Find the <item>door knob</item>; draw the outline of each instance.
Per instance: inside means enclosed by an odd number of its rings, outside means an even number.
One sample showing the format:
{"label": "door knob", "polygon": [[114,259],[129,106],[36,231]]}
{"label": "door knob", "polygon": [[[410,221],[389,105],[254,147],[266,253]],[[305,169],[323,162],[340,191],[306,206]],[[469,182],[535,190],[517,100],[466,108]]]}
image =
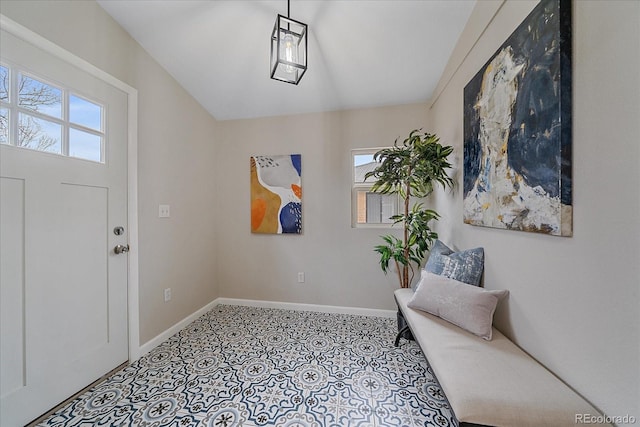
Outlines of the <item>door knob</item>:
{"label": "door knob", "polygon": [[130,248],[129,249],[129,245],[124,246],[122,245],[118,245],[114,248],[114,252],[117,254],[119,254],[129,252]]}

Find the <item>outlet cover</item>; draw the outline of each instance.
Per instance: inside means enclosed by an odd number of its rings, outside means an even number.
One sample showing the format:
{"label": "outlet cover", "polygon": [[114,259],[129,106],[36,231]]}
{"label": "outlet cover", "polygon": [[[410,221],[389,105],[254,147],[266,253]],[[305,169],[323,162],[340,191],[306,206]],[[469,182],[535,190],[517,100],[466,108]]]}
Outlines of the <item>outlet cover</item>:
{"label": "outlet cover", "polygon": [[171,288],[168,288],[164,290],[164,301],[166,302],[170,301],[172,296],[171,293]]}
{"label": "outlet cover", "polygon": [[159,205],[158,217],[161,218],[169,218],[170,216],[170,205],[166,205],[163,204]]}
{"label": "outlet cover", "polygon": [[305,281],[305,273],[303,272],[298,272],[298,283],[304,283]]}

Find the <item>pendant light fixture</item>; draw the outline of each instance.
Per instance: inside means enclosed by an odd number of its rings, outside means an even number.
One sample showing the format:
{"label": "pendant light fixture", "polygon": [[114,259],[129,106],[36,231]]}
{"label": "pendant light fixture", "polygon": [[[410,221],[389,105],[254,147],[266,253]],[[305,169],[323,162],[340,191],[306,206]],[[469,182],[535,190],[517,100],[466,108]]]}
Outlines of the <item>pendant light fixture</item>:
{"label": "pendant light fixture", "polygon": [[287,17],[278,14],[271,37],[271,78],[277,80],[297,85],[307,69],[307,25],[298,21],[289,18],[290,8],[290,1],[287,0]]}

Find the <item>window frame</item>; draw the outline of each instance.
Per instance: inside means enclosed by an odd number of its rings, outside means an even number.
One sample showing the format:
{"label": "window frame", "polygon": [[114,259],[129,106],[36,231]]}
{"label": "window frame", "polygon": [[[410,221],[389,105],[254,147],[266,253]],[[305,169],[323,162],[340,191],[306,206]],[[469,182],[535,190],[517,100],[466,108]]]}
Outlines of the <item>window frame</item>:
{"label": "window frame", "polygon": [[[40,75],[2,58],[0,65],[7,69],[8,91],[8,100],[0,100],[0,107],[8,110],[8,126],[7,133],[8,141],[3,146],[51,155],[60,156],[71,159],[90,162],[101,165],[107,165],[107,132],[106,128],[107,118],[107,109],[105,103],[92,97],[87,96],[71,87],[58,83],[44,76]],[[61,126],[60,152],[41,150],[25,146],[17,146],[20,119],[21,115],[31,117]],[[20,80],[22,76],[59,90],[61,94],[61,117],[57,117],[25,107],[21,106],[18,93]],[[85,157],[71,156],[70,151],[70,134],[72,129],[100,138],[100,159],[96,160]],[[70,120],[70,97],[75,97],[100,107],[100,129],[95,129]]]}
{"label": "window frame", "polygon": [[[364,191],[370,192],[373,182],[356,182],[356,169],[357,167],[355,163],[356,156],[363,155],[372,155],[384,148],[390,148],[388,147],[378,147],[374,148],[364,148],[352,149],[350,154],[351,168],[351,224],[352,228],[368,228],[387,229],[393,227],[394,221],[376,223],[358,222],[358,193]],[[393,202],[396,214],[399,213],[400,205],[400,199],[398,194],[388,195],[394,198]]]}

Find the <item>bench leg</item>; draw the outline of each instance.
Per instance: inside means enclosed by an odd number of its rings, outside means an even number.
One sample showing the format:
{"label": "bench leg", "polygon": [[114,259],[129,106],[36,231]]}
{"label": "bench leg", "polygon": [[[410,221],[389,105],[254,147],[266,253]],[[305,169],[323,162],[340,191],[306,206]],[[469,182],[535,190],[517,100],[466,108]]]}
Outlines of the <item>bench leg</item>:
{"label": "bench leg", "polygon": [[409,326],[407,325],[403,327],[398,333],[395,340],[394,346],[398,348],[399,344],[400,339],[404,333],[410,330]]}

